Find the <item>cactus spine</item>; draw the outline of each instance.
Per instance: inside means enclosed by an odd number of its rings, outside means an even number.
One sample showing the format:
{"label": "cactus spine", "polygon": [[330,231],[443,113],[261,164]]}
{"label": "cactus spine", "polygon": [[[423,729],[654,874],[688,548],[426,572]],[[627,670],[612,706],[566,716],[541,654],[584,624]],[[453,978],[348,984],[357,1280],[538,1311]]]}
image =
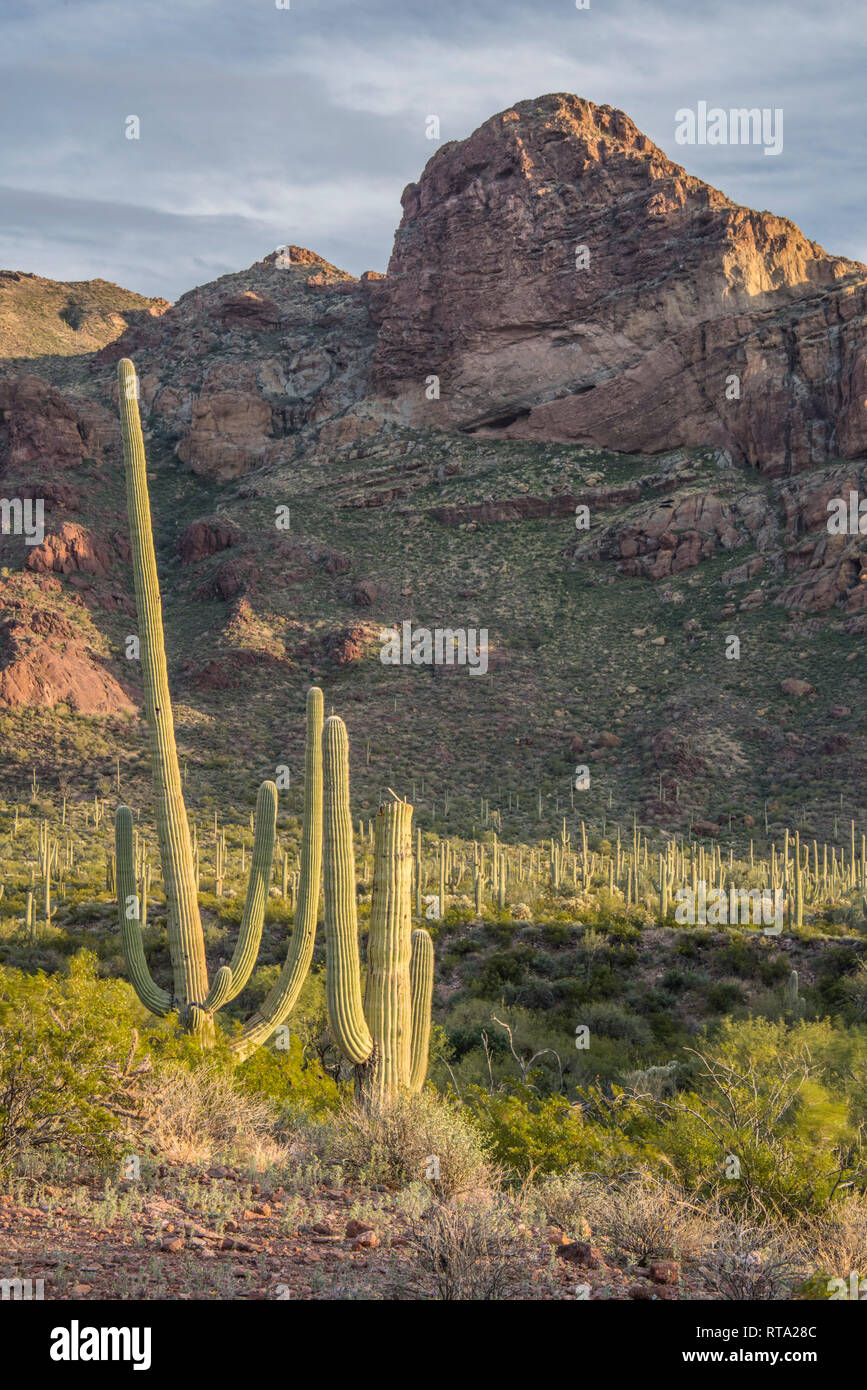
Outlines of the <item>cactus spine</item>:
{"label": "cactus spine", "polygon": [[356,1068],[360,1086],[370,1098],[391,1094],[403,1089],[421,1090],[427,1072],[433,978],[433,946],[426,930],[411,931],[412,842],[411,837],[412,806],[396,799],[381,806],[375,820],[374,876],[368,954],[368,978],[363,1004],[358,943],[352,822],[350,813],[348,739],[343,719],[333,716],[325,721],[323,732],[324,809],[323,816],[325,917],[327,961],[326,988],[330,1025],[342,1053]]}
{"label": "cactus spine", "polygon": [[[258,955],[271,872],[276,827],[277,789],[273,782],[263,782],[258,794],[254,844],[246,900],[232,962],[219,970],[209,986],[197,892],[198,876],[182,789],[168,685],[159,583],[155,560],[144,447],[138,408],[137,380],[133,363],[124,358],[117,367],[134,579],[146,713],[148,722],[159,841],[167,906],[169,952],[174,976],[171,994],[154,983],[143,953],[131,810],[119,806],[116,815],[116,864],[120,930],[129,977],[143,1003],[161,1016],[177,1008],[183,1027],[208,1044],[214,1038],[214,1013],[239,994],[248,981]],[[305,925],[313,938],[321,847],[321,769],[317,789],[318,740],[322,706],[321,691],[308,693],[308,775],[305,790],[304,844],[302,851],[313,871],[312,930],[308,914]],[[297,996],[296,968],[305,974],[311,957],[295,945],[304,934],[296,925],[287,961],[292,987],[287,994],[283,972],[277,984],[285,986],[276,1003],[272,993],[236,1042],[235,1051],[245,1056],[282,1021]],[[222,879],[223,843],[221,839],[219,873]],[[311,736],[315,743],[311,769]],[[94,804],[95,824],[100,805]]]}

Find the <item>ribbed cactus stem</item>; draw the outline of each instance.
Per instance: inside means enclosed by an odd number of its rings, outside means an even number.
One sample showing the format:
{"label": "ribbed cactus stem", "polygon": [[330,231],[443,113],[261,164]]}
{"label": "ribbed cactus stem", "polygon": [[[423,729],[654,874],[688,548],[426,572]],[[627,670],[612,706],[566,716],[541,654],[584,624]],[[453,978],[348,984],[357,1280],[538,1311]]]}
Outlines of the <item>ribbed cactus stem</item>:
{"label": "ribbed cactus stem", "polygon": [[247,893],[236,945],[231,963],[218,971],[204,1005],[206,1010],[213,1012],[237,996],[247,984],[258,957],[271,874],[277,815],[277,789],[274,781],[265,781],[259,788],[255,819],[255,835]]}
{"label": "ribbed cactus stem", "polygon": [[128,510],[146,715],[148,723],[158,831],[167,905],[169,946],[174,976],[174,990],[187,1028],[208,1035],[213,1023],[200,1007],[209,990],[189,828],[183,800],[167,675],[160,591],[156,566],[146,471],[146,459],[139,415],[137,378],[132,361],[123,358],[118,365],[119,398],[126,477]]}
{"label": "ribbed cactus stem", "polygon": [[411,995],[411,1030],[409,1087],[412,1092],[421,1091],[427,1074],[430,1042],[431,1012],[434,972],[434,953],[432,939],[425,929],[416,929],[411,936],[410,985]]}
{"label": "ribbed cactus stem", "polygon": [[154,982],[145,958],[142,938],[140,901],[136,888],[133,846],[133,823],[131,810],[126,806],[117,808],[115,821],[116,873],[119,924],[127,974],[141,1002],[157,1016],[166,1016],[174,1006],[171,996]]}
{"label": "ribbed cactus stem", "polygon": [[246,1057],[281,1025],[294,1007],[308,971],[313,952],[319,900],[322,859],[322,811],[323,789],[322,757],[323,698],[321,689],[314,687],[308,691],[305,767],[305,783],[300,872],[292,935],[285,963],[277,981],[258,1010],[253,1015],[231,1047],[240,1058]]}
{"label": "ribbed cactus stem", "polygon": [[798,972],[794,970],[790,973],[787,990],[789,1008],[800,1017],[804,1014],[806,1007],[806,1001],[799,995],[799,979]]}
{"label": "ribbed cactus stem", "polygon": [[338,1045],[348,1060],[358,1067],[371,1059],[373,1042],[362,1007],[357,927],[353,833],[349,796],[349,765],[347,732],[342,719],[334,715],[323,723],[323,871],[327,962],[326,991],[329,1021]]}
{"label": "ribbed cactus stem", "polygon": [[412,851],[411,842],[412,807],[407,802],[393,801],[380,807],[375,823],[375,862],[367,963],[368,970],[364,1002],[366,1020],[377,1047],[374,1088],[380,1093],[391,1093],[409,1086],[411,1053],[411,996],[410,992]]}

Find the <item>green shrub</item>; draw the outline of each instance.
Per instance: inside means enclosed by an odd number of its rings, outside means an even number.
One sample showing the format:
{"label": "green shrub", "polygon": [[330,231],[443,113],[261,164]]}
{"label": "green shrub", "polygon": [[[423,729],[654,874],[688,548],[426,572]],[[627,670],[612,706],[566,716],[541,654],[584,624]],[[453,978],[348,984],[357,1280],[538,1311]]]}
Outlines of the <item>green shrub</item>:
{"label": "green shrub", "polygon": [[736,981],[725,980],[712,983],[706,988],[706,1000],[710,1010],[721,1015],[744,1003],[744,996],[742,986]]}
{"label": "green shrub", "polygon": [[337,1163],[345,1173],[398,1188],[427,1181],[438,1196],[446,1197],[487,1187],[493,1178],[485,1141],[456,1103],[438,1096],[430,1087],[418,1095],[400,1094],[380,1099],[366,1108],[347,1101],[327,1122],[307,1130],[307,1138],[325,1163]]}
{"label": "green shrub", "polygon": [[625,1010],[621,1005],[608,1001],[600,1001],[583,1006],[581,1022],[589,1026],[591,1037],[595,1033],[609,1038],[622,1040],[634,1045],[645,1046],[650,1042],[650,1030],[645,1020]]}
{"label": "green shrub", "polygon": [[26,975],[0,967],[0,1168],[13,1169],[31,1154],[65,1153],[79,1160],[103,1164],[120,1153],[120,1126],[113,1109],[119,1104],[127,1064],[132,1064],[131,1018],[141,1013],[131,988],[119,981],[107,982],[97,980],[95,956],[82,955],[70,960],[67,973]]}
{"label": "green shrub", "polygon": [[466,1100],[492,1157],[512,1175],[523,1179],[532,1174],[567,1173],[573,1171],[612,1174],[628,1167],[638,1151],[620,1125],[600,1123],[601,1112],[594,1118],[585,1118],[581,1105],[572,1105],[564,1095],[538,1096],[530,1086],[514,1083],[508,1090],[490,1094],[477,1087],[471,1088]]}

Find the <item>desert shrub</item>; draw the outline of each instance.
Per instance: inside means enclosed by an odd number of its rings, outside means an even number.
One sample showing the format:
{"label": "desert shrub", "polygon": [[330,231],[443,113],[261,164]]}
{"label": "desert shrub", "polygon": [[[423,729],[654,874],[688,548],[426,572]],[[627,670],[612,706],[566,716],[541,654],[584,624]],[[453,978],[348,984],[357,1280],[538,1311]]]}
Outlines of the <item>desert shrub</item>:
{"label": "desert shrub", "polygon": [[847,1196],[842,1200],[835,1203],[820,1215],[808,1218],[800,1228],[804,1263],[810,1267],[814,1277],[824,1289],[820,1296],[829,1298],[828,1283],[833,1278],[841,1278],[848,1283],[852,1271],[867,1278],[867,1203],[863,1196]]}
{"label": "desert shrub", "polygon": [[529,953],[526,948],[519,947],[515,949],[491,954],[484,962],[476,979],[472,981],[472,988],[474,992],[486,998],[498,998],[506,986],[520,984],[525,978],[530,964]]}
{"label": "desert shrub", "polygon": [[546,1013],[553,1009],[556,997],[555,991],[552,985],[537,979],[532,979],[516,989],[507,992],[507,996],[533,1012]]}
{"label": "desert shrub", "polygon": [[[530,1085],[514,1083],[508,1089],[490,1094],[478,1087],[470,1088],[467,1101],[493,1158],[512,1176],[525,1178],[533,1174],[564,1173],[576,1170],[609,1174],[623,1170],[638,1153],[624,1127],[628,1116],[602,1103],[601,1094],[593,1087],[586,1093],[588,1112],[559,1093],[541,1098]],[[628,1111],[632,1103],[624,1101],[618,1109]]]}
{"label": "desert shrub", "polygon": [[516,1236],[514,1220],[503,1202],[494,1200],[483,1204],[459,1205],[439,1202],[431,1206],[413,1225],[410,1241],[419,1272],[432,1283],[439,1301],[487,1301],[504,1299],[518,1281],[522,1264],[523,1244]]}
{"label": "desert shrub", "polygon": [[788,1028],[784,1023],[755,1018],[743,1023],[725,1022],[711,1044],[687,1050],[693,1072],[685,1089],[671,1099],[660,1099],[653,1104],[659,1123],[653,1140],[672,1166],[682,1184],[701,1195],[715,1195],[724,1207],[786,1216],[825,1209],[842,1183],[853,1183],[861,1191],[867,1181],[867,1170],[860,1153],[861,1089],[853,1079],[863,1065],[865,1039],[842,1035],[827,1023]]}
{"label": "desert shrub", "polygon": [[248,1156],[270,1144],[276,1150],[278,1114],[273,1104],[235,1085],[219,1064],[206,1062],[192,1069],[179,1063],[165,1063],[140,1091],[139,1126],[161,1156],[183,1162],[204,1162]]}
{"label": "desert shrub", "polygon": [[756,976],[759,962],[756,952],[746,941],[739,937],[734,937],[719,952],[716,957],[716,963],[723,972],[749,979]]}
{"label": "desert shrub", "polygon": [[300,1116],[322,1116],[336,1109],[346,1089],[324,1070],[321,1060],[310,1047],[305,1048],[301,1038],[293,1032],[284,1048],[260,1047],[241,1065],[231,1071],[235,1086],[258,1098],[266,1098],[279,1107],[285,1120],[291,1121]]}
{"label": "desert shrub", "polygon": [[741,986],[737,981],[729,980],[722,980],[710,984],[706,990],[706,1000],[709,1008],[712,1012],[722,1014],[744,1003],[744,994]]}
{"label": "desert shrub", "polygon": [[679,1184],[645,1170],[607,1185],[597,1220],[596,1232],[615,1251],[642,1265],[656,1258],[693,1258],[702,1250],[713,1228],[713,1220],[707,1209],[703,1210]]}
{"label": "desert shrub", "polygon": [[581,1021],[589,1027],[591,1035],[600,1034],[605,1037],[624,1041],[634,1045],[645,1046],[650,1042],[650,1031],[645,1020],[629,1012],[619,1005],[609,1001],[600,1001],[583,1006]]}
{"label": "desert shrub", "polygon": [[578,1005],[587,997],[586,987],[579,981],[572,978],[562,978],[553,980],[550,988],[556,1005],[561,1010]]}
{"label": "desert shrub", "polygon": [[428,1089],[417,1095],[404,1094],[378,1100],[366,1107],[346,1101],[326,1123],[308,1131],[308,1139],[324,1161],[338,1164],[344,1172],[397,1187],[426,1180],[443,1199],[489,1186],[493,1172],[485,1142],[456,1104]]}
{"label": "desert shrub", "polygon": [[122,1105],[121,1092],[135,1061],[131,1020],[136,1012],[132,990],[123,983],[97,980],[95,957],[83,954],[71,960],[65,973],[25,975],[13,970],[0,969],[0,1167],[11,1170],[32,1152],[62,1151],[81,1160],[103,1163],[119,1152],[120,1128],[116,1112]]}
{"label": "desert shrub", "polygon": [[832,947],[823,952],[816,974],[816,986],[821,1002],[821,1008],[830,1011],[845,1010],[852,997],[852,981],[858,978],[857,971],[862,958],[856,947],[848,946]]}
{"label": "desert shrub", "polygon": [[578,1172],[545,1175],[528,1190],[527,1199],[531,1210],[540,1210],[546,1222],[577,1239],[588,1239],[600,1223],[605,1200],[605,1184],[596,1177]]}
{"label": "desert shrub", "polygon": [[682,1071],[682,1065],[675,1059],[666,1064],[653,1065],[626,1073],[623,1078],[625,1088],[639,1095],[648,1095],[657,1100],[675,1093]]}
{"label": "desert shrub", "polygon": [[780,984],[787,980],[790,973],[791,963],[785,955],[779,955],[768,959],[760,960],[758,968],[759,976],[763,984],[769,987]]}
{"label": "desert shrub", "polygon": [[855,970],[835,984],[835,995],[839,998],[844,1016],[854,1023],[862,1023],[867,1021],[867,961],[861,960]]}
{"label": "desert shrub", "polygon": [[567,925],[559,923],[547,924],[543,929],[543,938],[546,944],[553,948],[563,947],[568,941],[571,934],[570,929]]}
{"label": "desert shrub", "polygon": [[663,989],[672,993],[678,993],[691,987],[696,978],[695,973],[675,967],[671,967],[662,975],[660,983]]}
{"label": "desert shrub", "polygon": [[747,1223],[721,1224],[714,1245],[699,1259],[699,1269],[706,1287],[725,1301],[770,1301],[787,1297],[797,1271],[797,1260],[794,1248],[785,1234],[765,1225]]}

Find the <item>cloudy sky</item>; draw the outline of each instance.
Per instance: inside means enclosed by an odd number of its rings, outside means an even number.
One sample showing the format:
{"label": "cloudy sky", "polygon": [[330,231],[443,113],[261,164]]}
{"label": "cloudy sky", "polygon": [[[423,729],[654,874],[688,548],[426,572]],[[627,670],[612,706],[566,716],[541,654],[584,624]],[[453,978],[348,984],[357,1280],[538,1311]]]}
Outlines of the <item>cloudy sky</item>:
{"label": "cloudy sky", "polygon": [[[267,0],[51,0],[0,0],[0,266],[67,280],[100,277],[170,299],[220,274],[243,268],[285,241],[305,245],[354,273],[387,267],[403,187],[417,176],[436,146],[425,135],[426,116],[438,115],[442,141],[463,138],[487,117],[519,100],[563,89],[623,109],[667,154],[738,201],[790,217],[830,251],[867,261],[867,131],[864,120],[867,35],[862,0],[591,0],[583,11],[568,0],[333,0]],[[677,146],[675,112],[704,100],[710,105],[783,108],[785,146],[777,158],[751,146]],[[140,120],[140,140],[126,139],[126,120]]]}

